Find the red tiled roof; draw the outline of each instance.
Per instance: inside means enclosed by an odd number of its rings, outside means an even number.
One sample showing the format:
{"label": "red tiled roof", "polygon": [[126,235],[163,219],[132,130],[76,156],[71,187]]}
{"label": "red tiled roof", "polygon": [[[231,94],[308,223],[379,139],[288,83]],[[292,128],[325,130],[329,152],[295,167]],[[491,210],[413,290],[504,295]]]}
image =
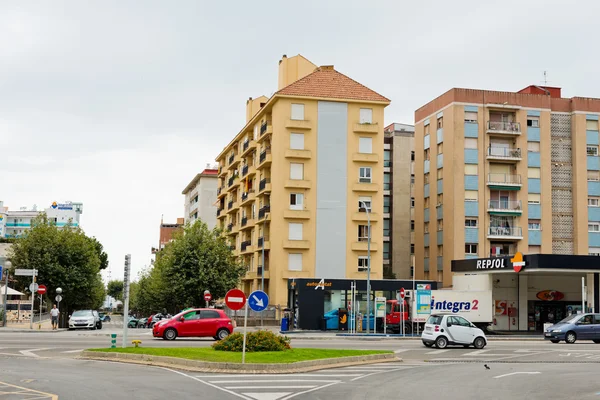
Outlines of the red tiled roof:
{"label": "red tiled roof", "polygon": [[205,169],[200,173],[203,175],[216,175],[218,174],[218,170],[216,169]]}
{"label": "red tiled roof", "polygon": [[314,72],[282,89],[276,93],[280,95],[299,96],[331,98],[367,101],[385,102],[389,104],[390,100],[339,72],[335,70],[330,66],[318,67]]}

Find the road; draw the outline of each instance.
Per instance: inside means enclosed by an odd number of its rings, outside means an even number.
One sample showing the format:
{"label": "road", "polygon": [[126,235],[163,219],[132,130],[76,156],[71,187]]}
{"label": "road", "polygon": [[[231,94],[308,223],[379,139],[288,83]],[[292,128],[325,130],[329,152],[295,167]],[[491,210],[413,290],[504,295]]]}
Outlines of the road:
{"label": "road", "polygon": [[[376,349],[394,350],[404,361],[363,366],[338,368],[303,374],[239,375],[200,374],[161,368],[77,359],[80,350],[92,347],[110,347],[110,331],[117,331],[116,327],[108,325],[102,331],[30,333],[0,332],[0,399],[124,399],[128,398],[163,399],[165,391],[178,398],[202,398],[272,400],[291,399],[335,399],[398,398],[400,393],[418,394],[419,399],[438,399],[442,396],[447,399],[514,398],[544,399],[599,398],[600,386],[596,377],[600,371],[600,345],[589,342],[579,342],[573,345],[548,343],[541,341],[493,341],[483,350],[456,348],[443,349],[426,348],[417,340],[359,340],[334,337],[330,339],[292,339],[293,347]],[[211,339],[179,339],[174,342],[153,339],[147,330],[131,330],[129,338],[140,338],[143,346],[205,347],[213,344]]]}

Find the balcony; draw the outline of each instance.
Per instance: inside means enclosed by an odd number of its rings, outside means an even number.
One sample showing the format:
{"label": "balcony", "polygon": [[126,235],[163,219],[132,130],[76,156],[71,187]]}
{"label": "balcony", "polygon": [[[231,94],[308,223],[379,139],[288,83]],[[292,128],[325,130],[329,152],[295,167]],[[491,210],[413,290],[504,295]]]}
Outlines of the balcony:
{"label": "balcony", "polygon": [[231,223],[227,225],[227,232],[232,232],[234,224]]}
{"label": "balcony", "polygon": [[259,184],[259,194],[262,194],[263,192],[270,193],[271,189],[270,178],[265,178],[261,180]]}
{"label": "balcony", "polygon": [[299,150],[287,149],[284,154],[285,158],[305,159],[309,159],[312,158],[312,154],[310,150]]}
{"label": "balcony", "polygon": [[229,162],[228,169],[230,169],[230,170],[234,168],[241,162],[241,158],[234,154],[235,155],[233,155],[229,157]]}
{"label": "balcony", "polygon": [[248,219],[247,217],[243,217],[241,220],[241,227],[245,227],[247,225]]}
{"label": "balcony", "polygon": [[270,242],[268,237],[259,237],[257,243],[257,245],[255,251],[262,251],[263,247],[263,243],[264,245],[264,249],[266,250],[270,250]]}
{"label": "balcony", "polygon": [[306,210],[285,210],[284,213],[284,218],[287,219],[310,219],[310,211]]}
{"label": "balcony", "polygon": [[236,154],[235,156],[235,154],[231,154],[228,159],[228,164],[230,167],[233,162],[234,162]]}
{"label": "balcony", "polygon": [[244,177],[248,174],[249,167],[246,163],[246,165],[243,165],[242,170],[241,176]]}
{"label": "balcony", "polygon": [[291,180],[286,180],[284,184],[284,187],[290,189],[310,189],[312,185],[311,186],[311,181],[305,180],[295,180],[289,179]]}
{"label": "balcony", "polygon": [[377,134],[379,131],[379,126],[376,122],[375,124],[371,123],[355,123],[353,127],[353,131],[357,133],[364,133]]}
{"label": "balcony", "polygon": [[220,208],[218,208],[217,211],[217,217],[219,217],[223,210]]}
{"label": "balcony", "polygon": [[257,169],[261,169],[271,164],[272,160],[271,151],[270,149],[264,149],[266,150],[261,151],[259,158],[259,163],[257,167]]}
{"label": "balcony", "polygon": [[311,126],[310,121],[306,120],[300,120],[288,119],[285,124],[285,127],[289,129],[298,129],[307,130],[311,129]]}
{"label": "balcony", "polygon": [[258,215],[258,219],[261,220],[265,219],[265,218],[270,211],[270,205],[266,205],[259,209]]}
{"label": "balcony", "polygon": [[515,240],[523,239],[522,232],[522,228],[518,227],[511,227],[493,226],[488,227],[487,238],[490,239]]}
{"label": "balcony", "polygon": [[[368,244],[369,242],[365,240],[360,240],[362,241],[352,242],[351,246],[351,250],[354,251],[367,252],[368,250]],[[370,246],[370,252],[374,252],[378,251],[378,244],[371,241]]]}
{"label": "balcony", "polygon": [[521,150],[520,148],[515,148],[493,147],[489,147],[487,150],[487,159],[490,160],[510,162],[520,161],[522,159]]}
{"label": "balcony", "polygon": [[372,223],[377,222],[379,219],[379,214],[370,212],[368,215],[368,219],[367,217],[367,213],[362,211],[360,212],[354,212],[352,215],[352,220],[358,222],[367,222],[369,218]]}
{"label": "balcony", "polygon": [[233,200],[231,201],[229,201],[228,204],[228,210],[231,210],[233,207],[233,202],[234,204]]}
{"label": "balcony", "polygon": [[247,192],[242,194],[240,206],[245,206],[251,202],[255,199],[254,191],[255,190],[251,189]]}
{"label": "balcony", "polygon": [[284,240],[283,243],[283,248],[288,249],[297,249],[302,250],[309,249],[310,247],[310,242],[307,240]]}
{"label": "balcony", "polygon": [[353,153],[352,158],[353,162],[368,163],[377,163],[379,160],[379,155],[377,154],[361,153]]}
{"label": "balcony", "polygon": [[520,175],[493,173],[492,174],[488,174],[488,178],[486,184],[490,189],[511,190],[518,190],[522,187],[521,179]]}
{"label": "balcony", "polygon": [[260,136],[262,136],[266,134],[268,134],[268,129],[270,125],[271,127],[270,121],[265,121],[261,124],[260,131]]}
{"label": "balcony", "polygon": [[520,200],[489,200],[488,203],[487,212],[493,215],[522,215],[522,205]]}
{"label": "balcony", "polygon": [[222,167],[224,166],[222,165],[220,165],[218,171],[218,177],[220,177],[220,178],[225,175],[226,175],[227,171],[227,169]]}
{"label": "balcony", "polygon": [[252,229],[254,226],[254,220],[243,217],[241,221],[240,230],[243,231],[250,229]]}
{"label": "balcony", "polygon": [[354,184],[353,183],[352,190],[355,192],[375,192],[379,191],[379,187],[378,184],[370,182],[359,182]]}
{"label": "balcony", "polygon": [[217,218],[224,218],[226,215],[224,205],[223,203],[220,208],[217,209]]}
{"label": "balcony", "polygon": [[251,247],[251,240],[247,240],[243,242],[241,242],[241,252],[252,251],[251,249],[248,249],[248,247]]}
{"label": "balcony", "polygon": [[487,128],[487,133],[491,134],[510,135],[512,136],[517,135],[521,135],[521,130],[520,123],[516,122],[489,121]]}

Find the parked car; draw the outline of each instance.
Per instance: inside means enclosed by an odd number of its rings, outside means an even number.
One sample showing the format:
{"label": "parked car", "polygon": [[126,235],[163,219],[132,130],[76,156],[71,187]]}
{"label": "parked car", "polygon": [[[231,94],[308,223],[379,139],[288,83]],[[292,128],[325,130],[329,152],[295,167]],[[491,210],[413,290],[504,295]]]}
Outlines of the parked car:
{"label": "parked car", "polygon": [[101,312],[100,311],[99,315],[100,319],[103,323],[106,322],[111,322],[111,316]]}
{"label": "parked car", "polygon": [[156,323],[153,328],[153,336],[162,338],[166,340],[174,340],[178,337],[212,337],[216,340],[222,340],[232,333],[235,325],[223,310],[211,309],[192,309],[178,314],[170,319],[165,319]]}
{"label": "parked car", "polygon": [[138,323],[138,319],[132,316],[129,316],[128,324],[127,327],[130,328],[136,328]]}
{"label": "parked car", "polygon": [[156,323],[160,321],[168,318],[167,316],[161,313],[158,313],[150,317],[147,323],[147,327],[152,328],[153,328]]}
{"label": "parked car", "polygon": [[574,314],[549,327],[544,334],[545,339],[549,340],[553,343],[559,343],[562,339],[567,343],[572,344],[579,340],[591,340],[595,343],[600,343],[600,314]]}
{"label": "parked car", "polygon": [[461,316],[453,314],[431,314],[426,323],[421,337],[423,344],[427,347],[435,346],[440,349],[444,349],[449,345],[461,345],[465,347],[473,346],[478,349],[483,349],[487,344],[487,339],[483,331],[465,318]]}
{"label": "parked car", "polygon": [[148,326],[147,324],[148,318],[142,318],[137,321],[137,328],[147,328]]}
{"label": "parked car", "polygon": [[69,317],[69,329],[91,329],[93,330],[102,328],[102,322],[98,312],[94,310],[79,310],[74,312]]}

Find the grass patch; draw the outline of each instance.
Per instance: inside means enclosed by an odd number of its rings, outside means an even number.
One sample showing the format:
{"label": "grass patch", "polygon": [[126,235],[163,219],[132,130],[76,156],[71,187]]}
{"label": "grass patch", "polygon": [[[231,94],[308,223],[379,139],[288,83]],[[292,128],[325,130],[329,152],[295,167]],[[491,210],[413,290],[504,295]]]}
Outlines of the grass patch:
{"label": "grass patch", "polygon": [[[246,363],[289,363],[321,359],[378,354],[389,354],[393,351],[367,350],[347,350],[325,349],[295,348],[290,350],[271,352],[252,352],[246,353]],[[142,354],[158,356],[164,356],[203,361],[214,362],[241,363],[242,358],[242,354],[237,352],[217,351],[210,348],[138,348],[131,347],[127,348],[114,348],[90,349],[90,351],[103,352],[137,354]]]}

